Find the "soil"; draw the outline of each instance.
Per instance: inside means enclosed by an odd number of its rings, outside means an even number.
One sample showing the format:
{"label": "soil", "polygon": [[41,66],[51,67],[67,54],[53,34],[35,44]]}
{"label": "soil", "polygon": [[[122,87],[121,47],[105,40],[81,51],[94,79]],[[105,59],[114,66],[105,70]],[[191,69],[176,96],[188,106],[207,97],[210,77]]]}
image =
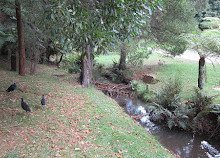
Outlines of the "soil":
{"label": "soil", "polygon": [[130,78],[130,79],[138,81],[142,81],[143,77],[143,75],[149,75],[154,77],[155,79],[156,75],[157,74],[153,73],[153,70],[159,67],[160,66],[152,65],[144,65],[142,69],[134,68],[130,69],[136,73],[128,77]]}

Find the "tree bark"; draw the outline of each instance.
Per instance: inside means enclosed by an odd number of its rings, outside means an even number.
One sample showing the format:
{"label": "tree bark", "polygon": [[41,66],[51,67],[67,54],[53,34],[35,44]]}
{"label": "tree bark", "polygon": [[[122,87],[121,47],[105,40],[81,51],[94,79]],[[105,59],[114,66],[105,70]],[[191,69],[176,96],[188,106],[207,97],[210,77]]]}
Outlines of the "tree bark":
{"label": "tree bark", "polygon": [[82,58],[82,71],[81,69],[82,73],[81,71],[82,85],[85,87],[89,87],[87,86],[91,85],[92,81],[93,65],[93,57],[92,59],[91,54],[93,54],[94,49],[91,45],[87,45],[86,48],[83,48],[83,53],[84,51]]}
{"label": "tree bark", "polygon": [[122,43],[121,51],[120,58],[119,69],[121,70],[125,70],[126,68],[126,55],[127,55],[126,51],[126,47],[125,43]]}
{"label": "tree bark", "polygon": [[11,54],[11,71],[16,71],[16,54]]}
{"label": "tree bark", "polygon": [[17,25],[18,39],[19,55],[19,75],[24,76],[25,76],[25,52],[24,41],[23,32],[22,23],[21,12],[21,8],[19,0],[15,0],[16,11]]}
{"label": "tree bark", "polygon": [[11,61],[10,70],[12,71],[16,71],[17,66],[16,59],[16,53],[13,52],[13,54],[9,48],[8,50],[8,60]]}
{"label": "tree bark", "polygon": [[205,75],[205,57],[200,57],[199,64],[199,69],[198,82],[198,86],[200,90],[202,90],[204,85]]}

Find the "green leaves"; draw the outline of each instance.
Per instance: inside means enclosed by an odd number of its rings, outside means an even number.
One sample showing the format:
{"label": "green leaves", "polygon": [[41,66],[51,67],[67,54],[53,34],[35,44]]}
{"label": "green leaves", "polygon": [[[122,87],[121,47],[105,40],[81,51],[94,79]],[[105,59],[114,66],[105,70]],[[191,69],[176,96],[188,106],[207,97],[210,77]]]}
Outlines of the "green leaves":
{"label": "green leaves", "polygon": [[[75,42],[77,47],[81,47],[82,43],[87,44],[93,42],[96,46],[100,46],[105,47],[110,43],[118,43],[119,40],[123,41],[131,36],[135,36],[140,34],[140,27],[144,22],[144,12],[146,12],[146,5],[149,5],[148,11],[150,7],[152,11],[155,6],[160,4],[159,1],[153,1],[147,2],[147,4],[145,0],[138,0],[134,2],[133,1],[121,0],[113,1],[109,0],[103,1],[88,1],[85,3],[80,0],[72,2],[64,1],[62,3],[54,2],[53,3],[51,10],[57,12],[51,15],[51,19],[59,19],[56,23],[60,24],[59,30],[63,33],[65,33],[65,36],[72,36],[71,40]],[[67,21],[68,26],[63,25]],[[59,14],[60,11],[63,14]],[[59,22],[59,21],[63,21],[63,23]]]}
{"label": "green leaves", "polygon": [[188,46],[195,50],[199,53],[200,56],[204,56],[206,57],[210,55],[216,55],[220,54],[220,31],[214,30],[210,31],[205,31],[204,33],[200,34],[184,34],[180,36],[180,37],[185,39],[188,43]]}

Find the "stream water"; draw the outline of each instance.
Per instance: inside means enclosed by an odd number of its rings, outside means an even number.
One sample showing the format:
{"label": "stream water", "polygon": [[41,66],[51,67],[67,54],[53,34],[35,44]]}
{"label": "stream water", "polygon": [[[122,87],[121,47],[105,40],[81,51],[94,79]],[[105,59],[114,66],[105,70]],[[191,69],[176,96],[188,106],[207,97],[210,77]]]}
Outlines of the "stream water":
{"label": "stream water", "polygon": [[203,136],[194,134],[188,132],[177,130],[170,130],[169,128],[158,125],[154,123],[149,120],[149,114],[147,109],[145,108],[144,103],[138,100],[132,100],[128,98],[122,97],[118,98],[114,98],[118,103],[120,106],[124,107],[125,111],[130,115],[135,116],[140,116],[138,120],[143,127],[153,135],[156,137],[156,138],[160,143],[174,154],[178,155],[182,158],[220,158],[220,141],[214,140],[210,140],[207,136]]}

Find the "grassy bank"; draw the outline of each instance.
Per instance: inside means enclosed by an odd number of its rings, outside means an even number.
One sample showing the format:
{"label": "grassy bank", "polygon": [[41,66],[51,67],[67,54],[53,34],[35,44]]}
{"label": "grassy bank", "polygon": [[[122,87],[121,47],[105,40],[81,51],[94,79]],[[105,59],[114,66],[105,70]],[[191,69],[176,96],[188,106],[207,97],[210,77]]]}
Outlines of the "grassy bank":
{"label": "grassy bank", "polygon": [[[122,108],[118,106],[116,102],[99,91],[93,88],[83,88],[74,80],[75,76],[55,68],[39,65],[37,75],[27,75],[24,77],[18,76],[16,72],[13,72],[0,68],[0,149],[0,157],[92,157],[174,157],[165,149],[147,132],[134,120],[125,113]],[[30,107],[32,112],[28,113],[22,110],[20,103],[22,96]],[[5,92],[9,85],[16,82],[19,88],[14,91],[9,93]],[[45,110],[40,106],[41,94],[45,94],[46,104]]]}
{"label": "grassy bank", "polygon": [[[182,97],[185,99],[189,99],[193,93],[194,92],[194,88],[197,87],[198,81],[198,63],[186,61],[179,59],[168,57],[166,57],[156,53],[152,53],[149,57],[149,59],[146,59],[144,63],[145,67],[143,68],[151,69],[151,74],[152,74],[159,80],[158,84],[154,84],[150,86],[150,89],[154,89],[159,87],[160,85],[164,83],[162,81],[176,76],[179,77],[183,84],[183,90]],[[212,89],[220,85],[220,65],[218,64],[215,65],[215,70],[212,65],[213,64],[206,64],[207,72],[207,82],[204,83],[204,90],[211,94],[212,95],[219,95],[215,100],[215,103],[220,103],[220,95],[220,91],[219,91]],[[97,58],[98,62],[107,66],[111,65],[113,60],[119,60],[119,54],[111,54],[106,56],[102,55]],[[145,85],[143,85],[144,90],[145,89]]]}

